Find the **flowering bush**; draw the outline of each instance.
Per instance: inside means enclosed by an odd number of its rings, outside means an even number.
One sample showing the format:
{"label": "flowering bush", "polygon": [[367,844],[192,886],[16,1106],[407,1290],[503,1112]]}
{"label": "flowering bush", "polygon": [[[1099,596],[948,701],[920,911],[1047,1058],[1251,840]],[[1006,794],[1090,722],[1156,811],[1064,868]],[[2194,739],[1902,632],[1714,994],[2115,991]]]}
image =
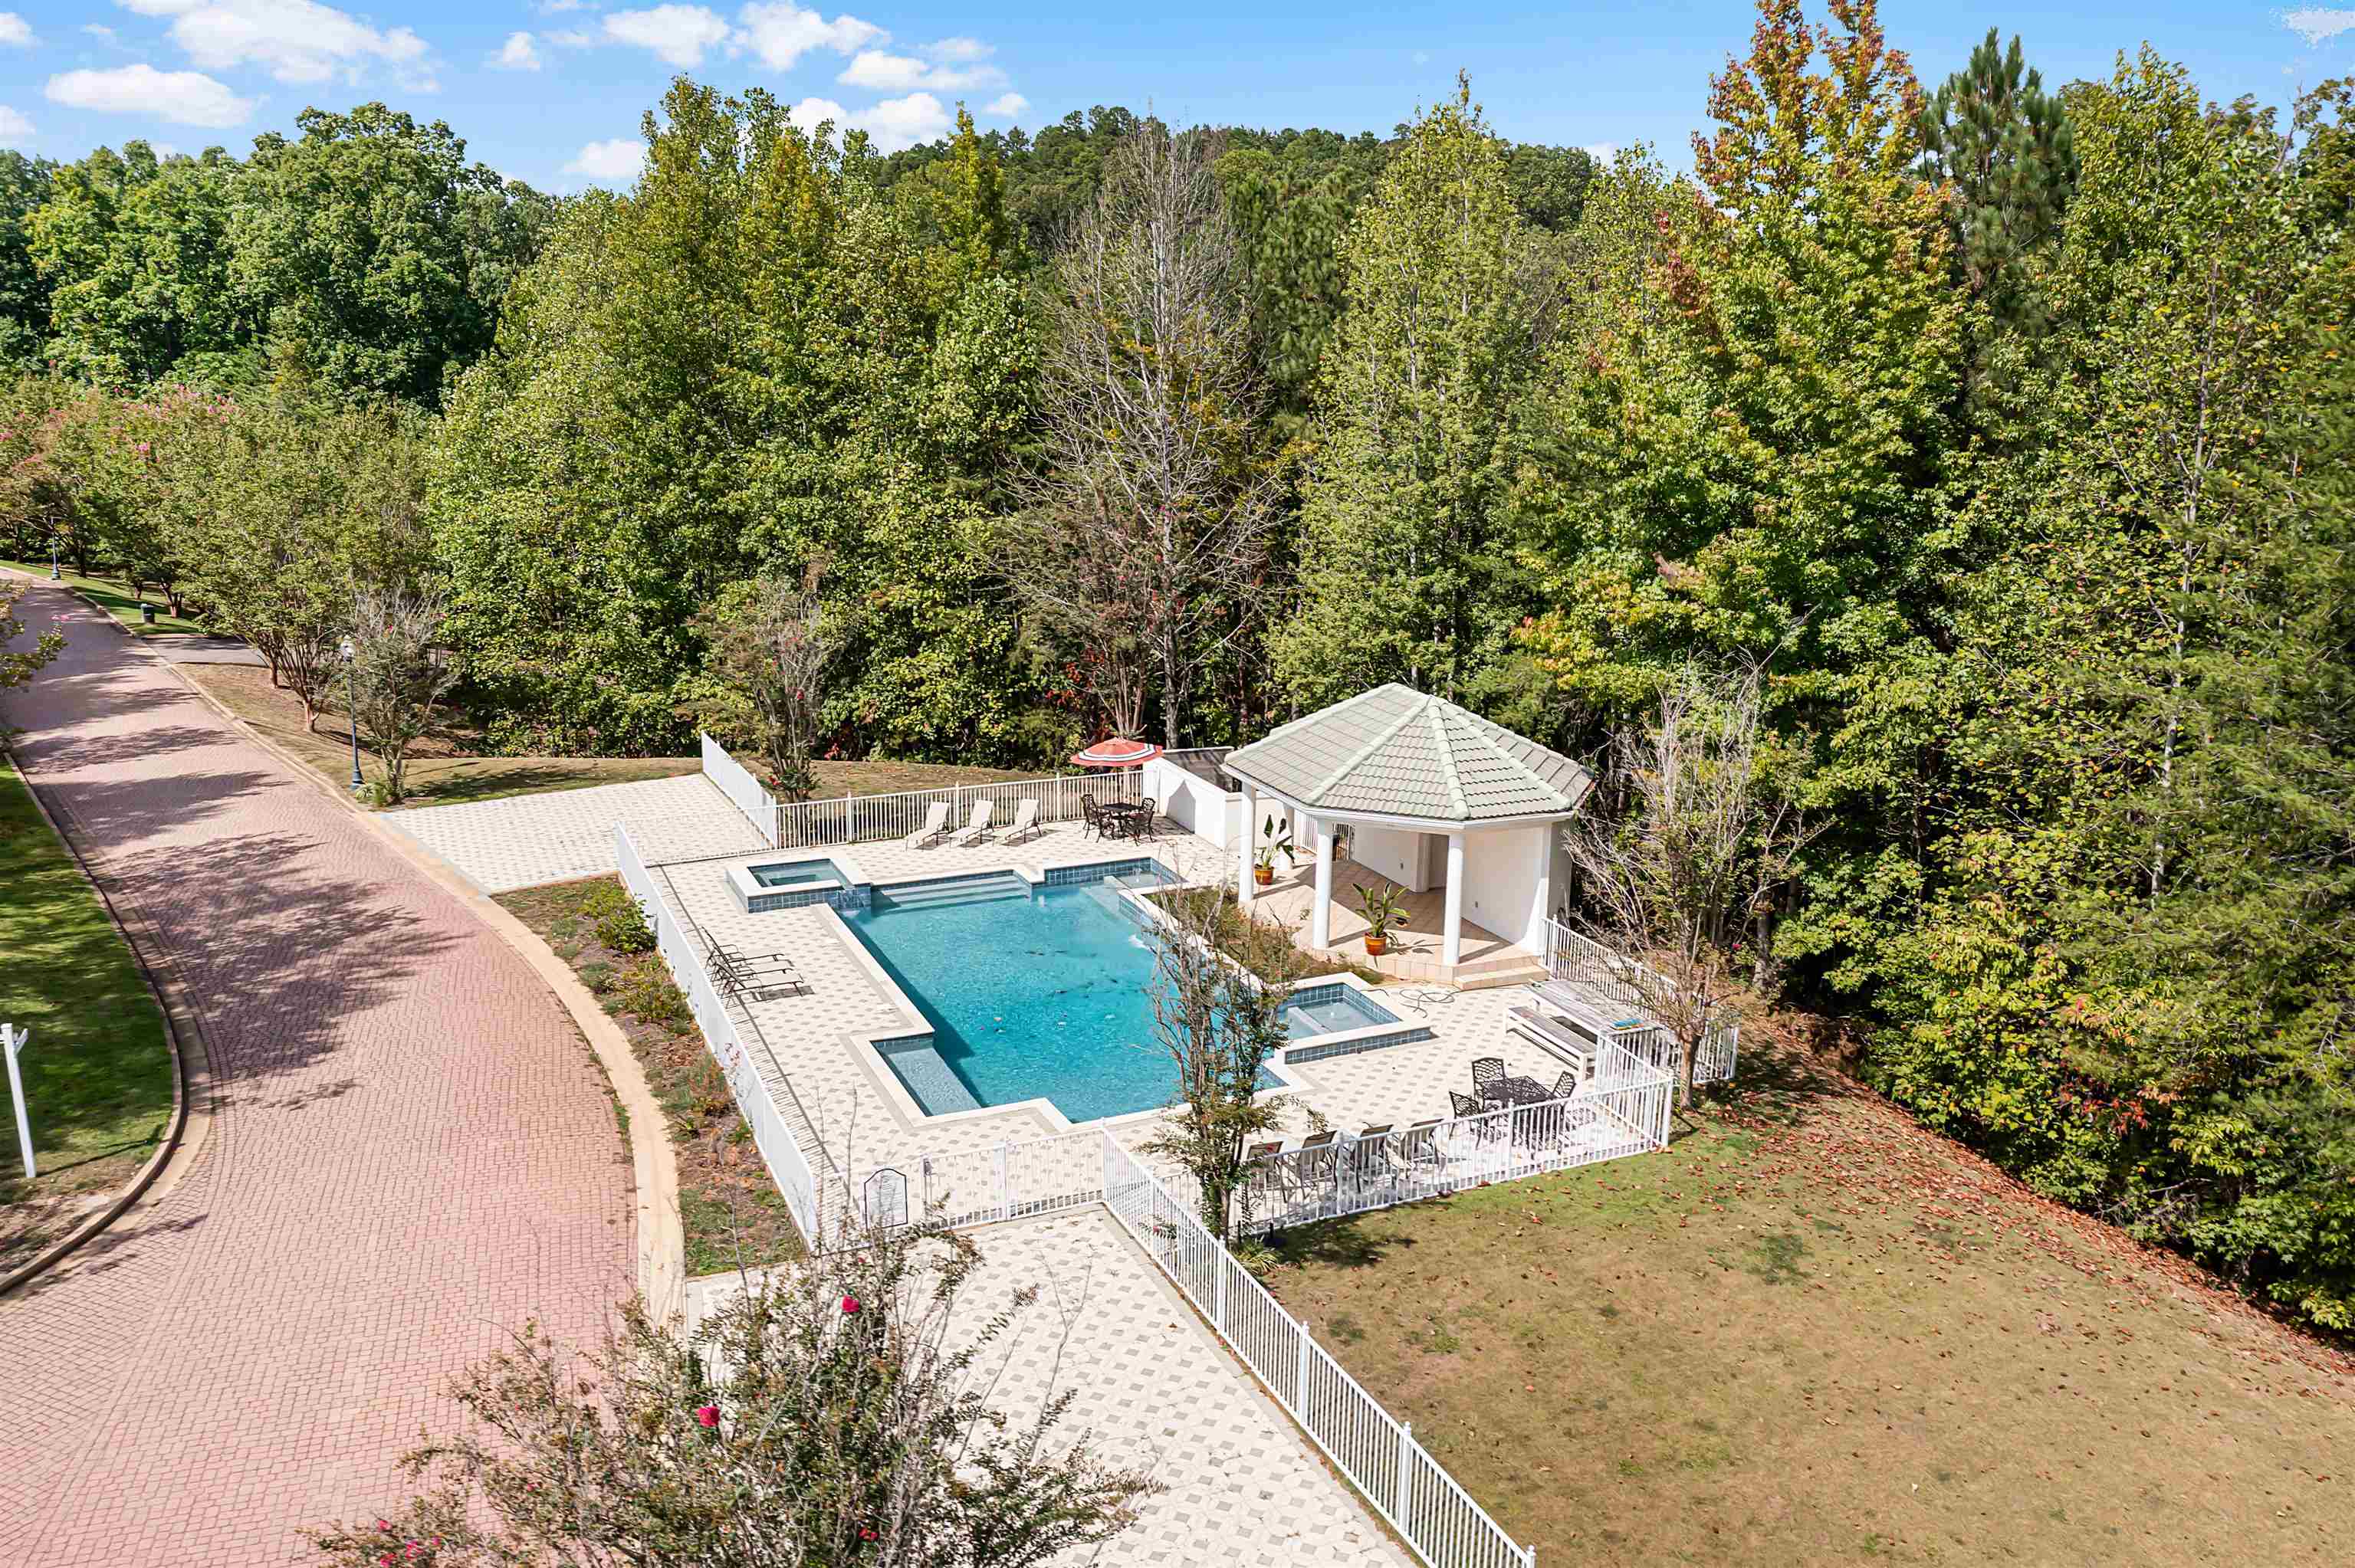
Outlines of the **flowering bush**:
{"label": "flowering bush", "polygon": [[522,1564],[592,1568],[690,1563],[701,1568],[1020,1568],[1106,1541],[1127,1527],[1151,1482],[1093,1458],[1088,1435],[1060,1432],[1071,1393],[1051,1392],[1028,1414],[991,1407],[980,1359],[1033,1302],[1032,1292],[950,1321],[978,1260],[969,1239],[930,1226],[891,1233],[845,1236],[815,1260],[745,1290],[694,1330],[654,1319],[634,1301],[596,1353],[576,1358],[527,1326],[508,1349],[467,1372],[452,1391],[473,1420],[464,1434],[418,1449],[403,1464],[427,1486],[408,1506],[358,1527],[340,1525],[312,1536],[328,1562],[348,1568]]}

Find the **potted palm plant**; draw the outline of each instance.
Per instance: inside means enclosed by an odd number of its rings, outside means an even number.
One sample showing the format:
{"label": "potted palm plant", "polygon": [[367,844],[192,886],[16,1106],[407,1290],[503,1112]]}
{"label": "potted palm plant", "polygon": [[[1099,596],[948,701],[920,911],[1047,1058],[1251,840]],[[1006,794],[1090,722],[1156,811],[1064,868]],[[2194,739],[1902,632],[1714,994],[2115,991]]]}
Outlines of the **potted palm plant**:
{"label": "potted palm plant", "polygon": [[1404,923],[1407,915],[1401,898],[1401,890],[1386,880],[1378,891],[1362,885],[1355,885],[1360,902],[1360,912],[1367,924],[1364,938],[1365,949],[1369,956],[1380,957],[1388,950],[1390,933]]}
{"label": "potted palm plant", "polygon": [[1275,855],[1281,852],[1288,867],[1297,863],[1288,815],[1281,820],[1272,813],[1263,821],[1261,832],[1261,843],[1253,861],[1254,882],[1262,887],[1272,884]]}

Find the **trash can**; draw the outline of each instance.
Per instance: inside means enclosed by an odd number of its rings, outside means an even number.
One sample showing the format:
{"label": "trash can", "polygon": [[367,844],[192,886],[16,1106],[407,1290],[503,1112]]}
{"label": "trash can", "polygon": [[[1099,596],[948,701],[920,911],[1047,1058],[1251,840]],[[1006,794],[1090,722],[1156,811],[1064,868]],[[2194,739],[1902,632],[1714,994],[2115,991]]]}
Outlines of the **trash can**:
{"label": "trash can", "polygon": [[142,620],[144,624],[154,624],[156,619],[155,607],[151,604],[143,601],[140,606]]}

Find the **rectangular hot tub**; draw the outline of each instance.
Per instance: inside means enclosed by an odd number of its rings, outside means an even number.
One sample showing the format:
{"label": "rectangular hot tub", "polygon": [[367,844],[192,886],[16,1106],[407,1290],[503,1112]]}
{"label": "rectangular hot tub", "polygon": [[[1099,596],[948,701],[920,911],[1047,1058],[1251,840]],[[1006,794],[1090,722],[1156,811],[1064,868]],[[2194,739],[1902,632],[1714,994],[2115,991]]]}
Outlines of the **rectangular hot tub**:
{"label": "rectangular hot tub", "polygon": [[754,857],[730,866],[726,876],[740,906],[751,914],[825,902],[840,910],[864,908],[872,893],[866,875],[847,856],[809,853],[795,856],[788,853],[773,857]]}

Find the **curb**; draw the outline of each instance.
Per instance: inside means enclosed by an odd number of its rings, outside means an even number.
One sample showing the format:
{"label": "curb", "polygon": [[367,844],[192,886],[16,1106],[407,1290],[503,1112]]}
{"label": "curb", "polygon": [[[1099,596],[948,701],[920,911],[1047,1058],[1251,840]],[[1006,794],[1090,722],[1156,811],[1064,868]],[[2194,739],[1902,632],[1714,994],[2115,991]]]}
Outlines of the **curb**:
{"label": "curb", "polygon": [[[60,1239],[0,1280],[0,1297],[42,1275],[111,1225],[144,1196],[165,1197],[186,1173],[207,1140],[212,1119],[212,1071],[198,1013],[187,1002],[172,965],[169,947],[143,915],[127,918],[80,845],[65,830],[60,807],[53,809],[18,761],[16,770],[36,807],[98,895],[159,1007],[173,1063],[173,1107],[171,1123],[158,1149],[105,1208],[89,1216]],[[159,967],[133,927],[134,921],[164,960]]]}
{"label": "curb", "polygon": [[240,735],[278,759],[303,783],[311,786],[363,822],[398,854],[456,897],[518,954],[554,994],[594,1054],[627,1122],[636,1206],[636,1287],[658,1319],[679,1309],[684,1300],[685,1249],[675,1154],[664,1131],[667,1122],[623,1033],[574,974],[535,933],[435,853],[351,799],[346,792],[236,715],[172,662],[141,644],[143,650]]}

